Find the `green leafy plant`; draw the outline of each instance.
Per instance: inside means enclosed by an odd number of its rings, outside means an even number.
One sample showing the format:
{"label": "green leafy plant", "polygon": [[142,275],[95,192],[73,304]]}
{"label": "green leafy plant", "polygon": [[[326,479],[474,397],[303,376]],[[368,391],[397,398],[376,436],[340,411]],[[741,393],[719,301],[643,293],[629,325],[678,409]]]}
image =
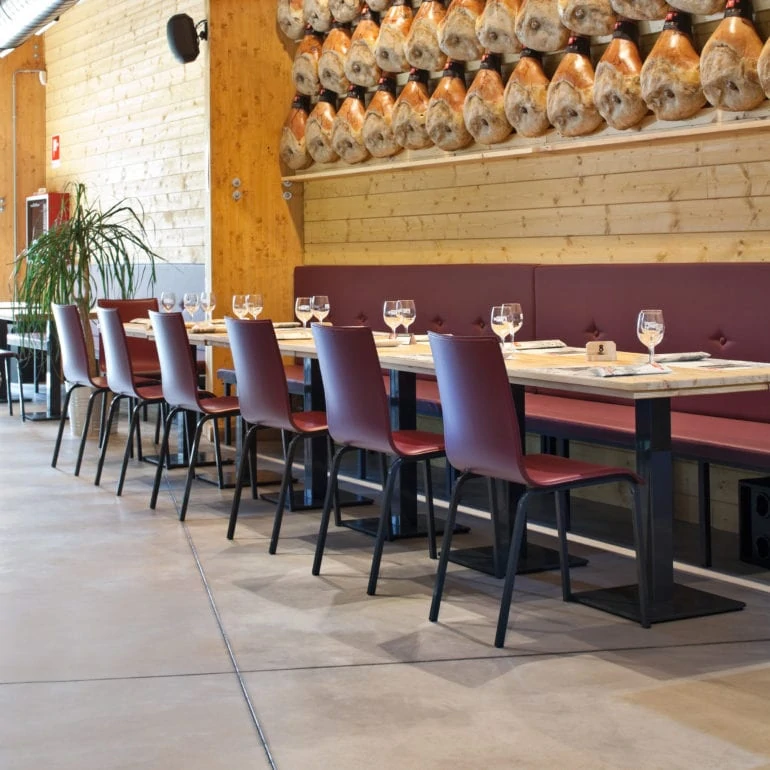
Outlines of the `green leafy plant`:
{"label": "green leafy plant", "polygon": [[84,183],[74,183],[68,186],[71,204],[68,219],[65,212],[61,213],[52,227],[38,237],[16,258],[12,277],[16,299],[26,304],[29,313],[16,325],[21,334],[40,331],[50,316],[51,304],[77,304],[83,325],[90,359],[95,367],[93,336],[89,316],[95,303],[97,287],[101,287],[108,297],[132,298],[147,270],[151,286],[156,281],[155,261],[162,258],[148,246],[143,210],[140,204],[135,208],[127,199],[119,201],[103,212],[99,206],[89,203]]}

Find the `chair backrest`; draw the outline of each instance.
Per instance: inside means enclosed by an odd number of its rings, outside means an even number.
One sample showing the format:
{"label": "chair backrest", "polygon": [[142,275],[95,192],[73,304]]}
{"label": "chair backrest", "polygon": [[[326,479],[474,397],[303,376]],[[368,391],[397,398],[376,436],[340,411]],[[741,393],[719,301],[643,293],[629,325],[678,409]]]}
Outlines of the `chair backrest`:
{"label": "chair backrest", "polygon": [[[97,300],[97,307],[117,309],[121,323],[125,324],[136,318],[147,318],[149,310],[158,311],[159,307],[157,297],[125,299],[111,299],[105,298]],[[126,341],[129,355],[135,373],[151,373],[159,371],[160,366],[156,347],[154,341],[137,338],[127,338]],[[99,359],[100,371],[106,371],[106,363],[104,353],[104,347],[100,338],[99,351]]]}
{"label": "chair backrest", "polygon": [[283,363],[271,320],[240,320],[227,317],[226,324],[237,381],[239,403],[242,417],[249,423],[265,425],[274,428],[292,430],[291,406]]}
{"label": "chair backrest", "polygon": [[131,396],[135,396],[134,378],[127,340],[119,313],[116,308],[97,307],[97,313],[105,361],[107,366],[106,375],[109,388],[115,393]]}
{"label": "chair backrest", "polygon": [[456,469],[519,483],[530,483],[524,470],[520,430],[499,341],[490,337],[475,337],[443,335],[430,332],[429,339],[434,361],[442,409],[447,459]]}
{"label": "chair backrest", "polygon": [[367,327],[343,327],[314,324],[312,328],[325,393],[327,421],[330,434],[335,442],[380,452],[393,453],[388,402],[383,381],[381,368],[371,329]]}
{"label": "chair backrest", "polygon": [[149,311],[154,333],[160,365],[162,390],[164,399],[170,406],[200,411],[199,404],[196,368],[182,314],[181,312],[164,313]]}
{"label": "chair backrest", "polygon": [[65,382],[87,386],[92,386],[92,374],[83,329],[78,310],[76,305],[63,305],[51,304],[58,336],[61,355],[62,369]]}

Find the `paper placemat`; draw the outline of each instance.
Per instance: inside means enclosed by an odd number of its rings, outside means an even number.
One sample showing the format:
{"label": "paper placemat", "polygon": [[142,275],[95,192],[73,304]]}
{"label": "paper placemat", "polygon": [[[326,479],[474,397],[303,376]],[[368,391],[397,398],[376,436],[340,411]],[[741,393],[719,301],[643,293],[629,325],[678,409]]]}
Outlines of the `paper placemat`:
{"label": "paper placemat", "polygon": [[655,354],[655,361],[661,363],[696,361],[711,358],[710,354],[702,351],[697,351],[695,352],[671,353]]}
{"label": "paper placemat", "polygon": [[305,339],[309,340],[312,339],[312,329],[297,328],[279,329],[281,328],[275,330],[276,338],[279,340],[296,340]]}
{"label": "paper placemat", "polygon": [[688,361],[678,364],[678,368],[688,368],[714,370],[726,370],[740,368],[746,368],[767,367],[767,363],[735,360],[717,359],[707,359],[696,361]]}

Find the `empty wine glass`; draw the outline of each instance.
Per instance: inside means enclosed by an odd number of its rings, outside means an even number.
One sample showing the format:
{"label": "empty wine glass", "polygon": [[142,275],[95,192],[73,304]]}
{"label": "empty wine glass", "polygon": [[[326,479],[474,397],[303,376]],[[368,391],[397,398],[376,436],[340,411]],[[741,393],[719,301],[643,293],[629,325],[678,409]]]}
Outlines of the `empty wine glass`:
{"label": "empty wine glass", "polygon": [[500,338],[501,347],[505,356],[505,340],[511,329],[513,322],[513,313],[511,304],[501,304],[503,305],[493,306],[491,310],[491,327],[494,333]]}
{"label": "empty wine glass", "polygon": [[235,294],[232,298],[232,309],[234,314],[240,319],[245,319],[248,314],[248,309],[246,303],[246,299],[245,295],[239,294]]}
{"label": "empty wine glass", "polygon": [[515,333],[522,328],[524,319],[522,309],[520,303],[505,303],[504,307],[505,307],[509,310],[511,319],[509,331],[511,338],[511,353],[515,353]]}
{"label": "empty wine glass", "polygon": [[385,323],[391,330],[390,339],[396,339],[396,330],[401,323],[401,320],[397,300],[386,300],[383,305],[383,319]]}
{"label": "empty wine glass", "polygon": [[308,322],[313,316],[311,297],[297,297],[295,300],[295,314],[297,318],[303,325],[306,329]]}
{"label": "empty wine glass", "polygon": [[311,298],[311,305],[313,314],[319,323],[323,322],[330,312],[330,305],[328,296],[324,295],[316,295]]}
{"label": "empty wine glass", "polygon": [[160,305],[163,311],[168,313],[175,309],[177,300],[175,293],[170,291],[162,291],[160,298]]}
{"label": "empty wine glass", "polygon": [[665,330],[665,325],[662,310],[656,309],[645,309],[639,312],[637,323],[637,335],[641,343],[647,347],[649,351],[649,363],[654,364],[654,348],[662,341]]}
{"label": "empty wine glass", "polygon": [[416,320],[416,309],[414,300],[397,300],[397,309],[399,321],[405,327],[405,333],[409,334],[409,326]]}
{"label": "empty wine glass", "polygon": [[261,294],[257,293],[254,293],[246,295],[245,302],[248,313],[256,320],[263,310],[263,298]]}
{"label": "empty wine glass", "polygon": [[190,316],[190,320],[192,321],[196,312],[197,312],[199,305],[199,298],[197,293],[193,292],[185,292],[183,299],[184,310],[187,311]]}
{"label": "empty wine glass", "polygon": [[211,321],[213,316],[213,311],[216,306],[216,294],[212,291],[205,291],[200,293],[199,297],[200,301],[200,306],[208,320]]}

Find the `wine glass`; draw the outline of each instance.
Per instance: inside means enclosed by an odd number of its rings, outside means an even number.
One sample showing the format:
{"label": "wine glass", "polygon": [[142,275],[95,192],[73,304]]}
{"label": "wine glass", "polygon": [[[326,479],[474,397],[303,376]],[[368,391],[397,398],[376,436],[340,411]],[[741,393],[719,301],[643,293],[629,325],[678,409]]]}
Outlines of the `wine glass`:
{"label": "wine glass", "polygon": [[397,311],[399,320],[405,329],[405,333],[409,334],[409,326],[416,320],[416,310],[414,300],[397,300]]}
{"label": "wine glass", "polygon": [[193,292],[185,292],[183,299],[183,305],[185,310],[189,313],[191,322],[193,320],[194,316],[198,309],[199,305],[199,297],[197,293]]}
{"label": "wine glass", "polygon": [[504,306],[509,310],[511,318],[509,331],[511,338],[511,352],[515,353],[515,345],[514,341],[516,332],[522,328],[524,319],[522,309],[520,303],[505,303]]}
{"label": "wine glass", "polygon": [[263,298],[261,294],[257,293],[254,293],[246,295],[245,302],[248,313],[256,320],[263,310]]}
{"label": "wine glass", "polygon": [[232,298],[232,309],[234,314],[240,319],[245,319],[248,314],[248,309],[246,303],[246,296],[241,294],[235,294]]}
{"label": "wine glass", "polygon": [[311,297],[297,297],[295,300],[295,314],[298,319],[306,329],[308,321],[312,318],[313,314],[311,299]]}
{"label": "wine glass", "polygon": [[513,322],[513,318],[512,309],[510,304],[501,304],[503,305],[493,306],[491,310],[491,327],[493,331],[500,339],[503,354],[505,355],[505,340],[511,329]]}
{"label": "wine glass", "polygon": [[401,323],[401,319],[397,300],[386,300],[383,305],[383,319],[385,323],[391,330],[390,339],[396,339],[396,330]]}
{"label": "wine glass", "polygon": [[330,314],[330,305],[328,296],[324,295],[316,295],[311,298],[311,305],[313,314],[319,323],[322,323],[325,318]]}
{"label": "wine glass", "polygon": [[162,310],[167,313],[172,311],[175,309],[177,300],[175,292],[169,291],[162,291],[160,298],[160,305]]}
{"label": "wine glass", "polygon": [[216,306],[216,294],[212,291],[205,291],[200,293],[199,297],[200,301],[200,306],[208,320],[211,321],[213,317],[213,311]]}
{"label": "wine glass", "polygon": [[662,310],[656,309],[645,309],[639,312],[637,323],[637,335],[641,343],[647,347],[649,351],[649,363],[654,364],[654,349],[662,340],[664,335],[665,327]]}

